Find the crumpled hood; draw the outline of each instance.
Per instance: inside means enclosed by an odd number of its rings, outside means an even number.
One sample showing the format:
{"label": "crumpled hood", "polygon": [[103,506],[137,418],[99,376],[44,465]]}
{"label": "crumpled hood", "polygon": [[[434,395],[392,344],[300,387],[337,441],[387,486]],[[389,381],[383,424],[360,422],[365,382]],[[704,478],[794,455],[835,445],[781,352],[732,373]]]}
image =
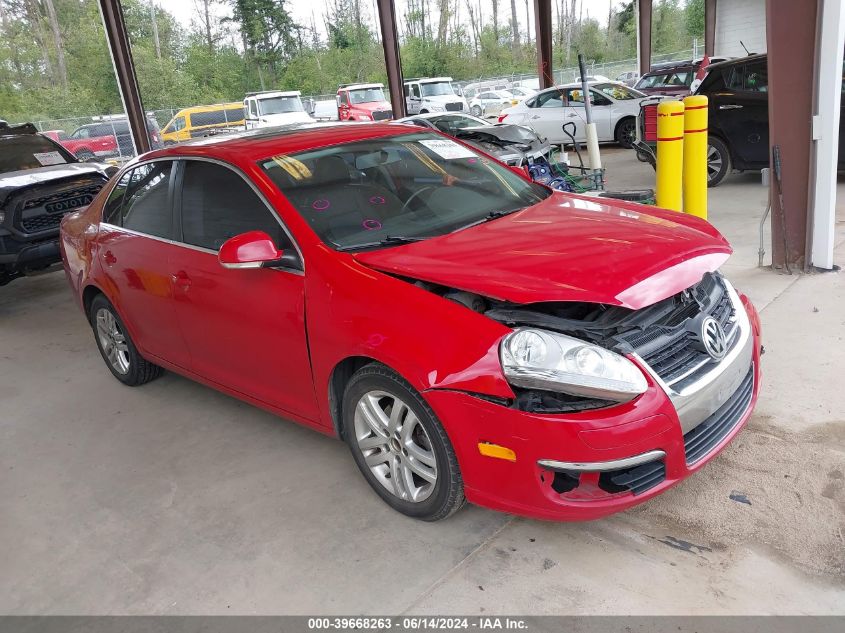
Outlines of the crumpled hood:
{"label": "crumpled hood", "polygon": [[535,142],[540,142],[540,138],[535,134],[529,130],[530,134],[526,135],[526,128],[520,129],[518,126],[506,124],[493,124],[489,125],[462,129],[455,132],[454,137],[461,139],[469,139],[475,136],[479,136],[488,135],[507,142],[529,145]]}
{"label": "crumpled hood", "polygon": [[540,204],[492,221],[450,234],[410,244],[357,254],[355,258],[366,266],[385,272],[464,290],[492,298],[521,304],[552,301],[581,301],[610,304],[639,309],[677,293],[700,280],[704,273],[716,270],[731,254],[729,243],[710,225],[696,217],[614,200],[555,193]]}
{"label": "crumpled hood", "polygon": [[0,174],[0,204],[4,203],[9,194],[22,188],[76,176],[84,176],[97,173],[107,179],[108,177],[103,171],[101,166],[91,163],[67,163],[62,164]]}

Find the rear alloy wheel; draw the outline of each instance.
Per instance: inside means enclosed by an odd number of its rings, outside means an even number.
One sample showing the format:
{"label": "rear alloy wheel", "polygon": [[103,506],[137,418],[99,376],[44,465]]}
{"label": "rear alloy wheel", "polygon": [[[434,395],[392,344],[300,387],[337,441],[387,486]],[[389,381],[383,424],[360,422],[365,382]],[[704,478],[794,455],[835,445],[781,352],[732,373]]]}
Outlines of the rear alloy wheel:
{"label": "rear alloy wheel", "polygon": [[480,106],[476,105],[471,108],[471,114],[477,117],[481,117],[482,113],[482,110]]}
{"label": "rear alloy wheel", "polygon": [[382,365],[371,363],[355,373],[346,388],[343,403],[344,434],[358,467],[376,493],[393,508],[411,517],[432,521],[447,518],[464,504],[462,480],[453,448],[444,430],[425,401],[401,377]]}
{"label": "rear alloy wheel", "polygon": [[618,144],[627,149],[632,148],[636,140],[636,119],[630,117],[624,119],[617,124],[615,138]]}
{"label": "rear alloy wheel", "polygon": [[92,302],[90,310],[90,319],[98,348],[111,373],[121,382],[129,386],[137,386],[149,382],[162,374],[163,370],[140,356],[123,323],[113,307],[103,295],[98,295]]}
{"label": "rear alloy wheel", "polygon": [[727,147],[723,141],[716,137],[710,136],[708,138],[707,159],[708,187],[715,187],[720,183],[731,170],[731,161],[729,151]]}

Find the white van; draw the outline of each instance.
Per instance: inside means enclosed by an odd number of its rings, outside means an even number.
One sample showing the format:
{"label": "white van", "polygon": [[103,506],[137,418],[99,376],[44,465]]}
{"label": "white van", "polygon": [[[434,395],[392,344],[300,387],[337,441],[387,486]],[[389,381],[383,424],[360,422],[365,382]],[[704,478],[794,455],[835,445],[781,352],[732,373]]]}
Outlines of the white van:
{"label": "white van", "polygon": [[243,102],[245,125],[246,130],[257,128],[270,127],[294,123],[313,122],[312,117],[307,114],[301,100],[301,93],[297,91],[266,91],[262,92],[248,93]]}
{"label": "white van", "polygon": [[458,112],[469,112],[467,101],[454,90],[451,77],[439,77],[435,78],[419,78],[404,80],[404,91],[406,99],[407,111],[408,115],[435,112],[453,111]]}

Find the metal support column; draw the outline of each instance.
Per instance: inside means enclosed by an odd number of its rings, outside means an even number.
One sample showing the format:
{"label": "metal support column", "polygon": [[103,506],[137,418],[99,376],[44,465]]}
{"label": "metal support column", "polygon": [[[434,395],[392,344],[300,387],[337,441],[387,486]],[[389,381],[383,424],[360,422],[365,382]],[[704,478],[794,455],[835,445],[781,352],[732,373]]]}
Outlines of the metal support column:
{"label": "metal support column", "polygon": [[717,0],[705,0],[704,11],[705,28],[704,39],[704,55],[710,57],[714,56],[715,44],[716,14],[717,8]]}
{"label": "metal support column", "polygon": [[144,153],[151,149],[146,124],[146,120],[134,67],[129,40],[125,25],[123,12],[120,0],[99,0],[99,5],[122,102],[127,116],[134,146],[137,153]]}
{"label": "metal support column", "polygon": [[[766,20],[768,51],[768,79],[769,143],[780,147],[783,201],[782,205],[774,173],[771,179],[772,231],[772,256],[774,268],[788,268],[793,271],[803,269],[807,260],[809,182],[811,161],[814,76],[813,69],[816,63],[817,3],[788,0],[766,0]],[[838,80],[838,75],[831,74],[831,78]]]}
{"label": "metal support column", "polygon": [[652,36],[652,0],[637,0],[639,22],[637,26],[639,36],[638,40],[639,46],[639,71],[641,75],[646,73],[650,70],[651,64]]}
{"label": "metal support column", "polygon": [[551,0],[534,0],[535,28],[535,37],[538,60],[538,75],[541,89],[554,86],[552,43],[552,23]]}
{"label": "metal support column", "polygon": [[817,48],[818,55],[815,72],[814,125],[811,170],[810,257],[808,263],[816,268],[830,270],[834,267],[835,224],[836,220],[837,168],[841,149],[839,145],[839,132],[841,128],[841,70],[843,66],[843,49],[845,45],[845,4],[840,0],[821,0],[820,6]]}
{"label": "metal support column", "polygon": [[377,3],[383,48],[388,81],[388,86],[394,118],[401,118],[407,115],[399,47],[394,0],[377,0]]}

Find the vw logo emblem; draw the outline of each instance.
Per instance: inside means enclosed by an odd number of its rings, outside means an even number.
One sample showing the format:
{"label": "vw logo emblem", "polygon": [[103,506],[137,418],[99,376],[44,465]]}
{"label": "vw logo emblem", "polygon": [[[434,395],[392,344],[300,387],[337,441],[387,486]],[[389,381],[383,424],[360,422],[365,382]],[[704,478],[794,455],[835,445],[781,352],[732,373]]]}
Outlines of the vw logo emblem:
{"label": "vw logo emblem", "polygon": [[727,352],[727,343],[725,334],[721,325],[712,317],[706,317],[702,322],[700,338],[706,351],[714,360],[718,361],[723,359]]}

